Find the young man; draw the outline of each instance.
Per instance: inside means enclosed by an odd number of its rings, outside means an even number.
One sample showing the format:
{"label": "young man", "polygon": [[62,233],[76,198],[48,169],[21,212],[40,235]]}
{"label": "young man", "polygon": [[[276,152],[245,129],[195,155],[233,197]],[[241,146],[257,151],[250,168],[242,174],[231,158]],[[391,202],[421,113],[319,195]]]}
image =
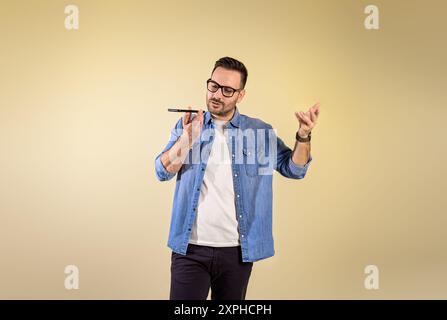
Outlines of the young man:
{"label": "young man", "polygon": [[311,131],[315,126],[319,113],[319,103],[305,112],[295,112],[299,124],[293,151],[276,136],[272,126],[260,120],[240,114],[236,105],[244,99],[247,70],[243,63],[230,57],[223,57],[216,62],[210,78],[207,82],[207,113],[200,110],[195,117],[189,111],[178,121],[164,150],[155,159],[156,176],[161,182],[177,176],[168,246],[172,249],[170,299],[206,299],[210,288],[212,300],[244,300],[253,262],[273,256],[274,248],[272,233],[272,180],[273,168],[283,176],[294,179],[304,178],[312,158],[310,154]]}

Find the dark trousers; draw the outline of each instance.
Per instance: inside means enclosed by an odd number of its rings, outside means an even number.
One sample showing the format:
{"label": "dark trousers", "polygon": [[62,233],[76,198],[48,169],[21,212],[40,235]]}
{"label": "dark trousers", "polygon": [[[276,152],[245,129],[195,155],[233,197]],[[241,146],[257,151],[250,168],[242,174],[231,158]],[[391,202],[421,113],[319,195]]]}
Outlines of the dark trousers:
{"label": "dark trousers", "polygon": [[171,277],[170,300],[205,300],[211,287],[211,300],[244,300],[253,264],[252,262],[242,262],[241,247],[212,247],[189,244],[186,255],[183,255],[173,252],[171,258]]}

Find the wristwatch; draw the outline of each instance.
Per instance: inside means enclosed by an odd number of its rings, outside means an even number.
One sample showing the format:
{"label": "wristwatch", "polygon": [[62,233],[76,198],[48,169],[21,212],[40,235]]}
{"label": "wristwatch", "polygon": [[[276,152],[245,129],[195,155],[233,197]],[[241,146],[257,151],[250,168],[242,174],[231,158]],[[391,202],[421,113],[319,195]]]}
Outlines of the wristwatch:
{"label": "wristwatch", "polygon": [[310,131],[307,138],[301,138],[298,133],[298,130],[296,133],[296,140],[300,142],[310,142],[311,140],[311,133]]}

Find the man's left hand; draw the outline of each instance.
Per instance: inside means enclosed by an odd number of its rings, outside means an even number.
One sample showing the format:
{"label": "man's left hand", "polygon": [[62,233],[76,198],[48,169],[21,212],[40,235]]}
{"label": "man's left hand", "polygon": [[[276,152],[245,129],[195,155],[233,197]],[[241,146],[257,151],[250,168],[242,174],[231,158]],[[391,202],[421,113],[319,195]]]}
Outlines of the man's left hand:
{"label": "man's left hand", "polygon": [[306,112],[298,111],[300,112],[295,112],[295,116],[296,116],[299,122],[300,126],[299,125],[298,135],[303,138],[307,138],[309,134],[315,126],[317,122],[320,110],[320,105],[321,104],[317,103]]}

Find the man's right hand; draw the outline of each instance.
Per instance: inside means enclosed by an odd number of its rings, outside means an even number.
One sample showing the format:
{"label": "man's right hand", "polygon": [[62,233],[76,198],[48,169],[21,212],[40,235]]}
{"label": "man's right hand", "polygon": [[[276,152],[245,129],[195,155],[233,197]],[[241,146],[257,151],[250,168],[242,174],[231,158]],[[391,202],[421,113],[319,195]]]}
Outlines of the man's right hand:
{"label": "man's right hand", "polygon": [[[191,112],[186,112],[183,117],[182,119],[183,129],[183,135],[188,136],[189,146],[191,148],[195,141],[200,138],[200,136],[203,124],[204,118],[204,113],[202,109],[199,109],[198,115],[192,116]],[[189,106],[188,109],[191,109],[191,106]]]}
{"label": "man's right hand", "polygon": [[[171,148],[163,153],[161,157],[161,161],[163,165],[169,173],[177,173],[181,168],[187,156],[195,141],[200,138],[202,127],[204,120],[204,116],[203,111],[204,110],[200,109],[198,115],[192,117],[190,112],[185,113],[182,119],[183,131],[180,137],[174,144]],[[188,109],[192,109],[189,106]]]}

